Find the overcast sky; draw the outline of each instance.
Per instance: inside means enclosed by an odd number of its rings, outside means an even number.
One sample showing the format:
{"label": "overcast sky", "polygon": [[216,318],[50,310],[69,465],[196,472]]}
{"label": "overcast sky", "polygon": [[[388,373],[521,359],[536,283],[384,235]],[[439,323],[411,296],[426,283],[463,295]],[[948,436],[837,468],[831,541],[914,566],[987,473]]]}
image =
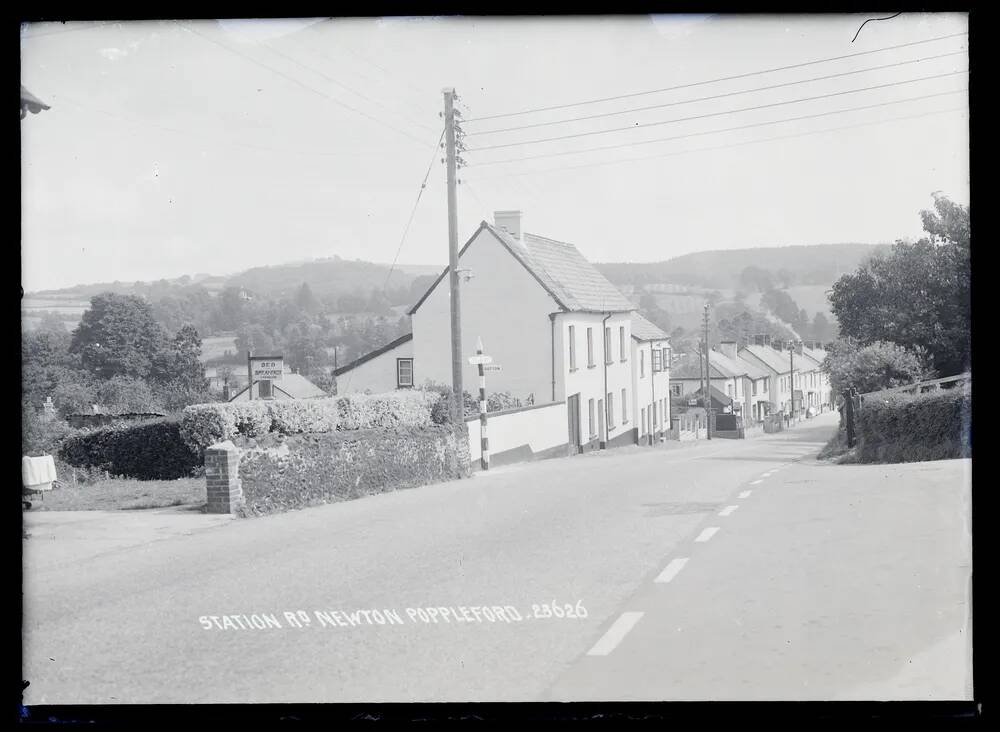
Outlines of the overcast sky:
{"label": "overcast sky", "polygon": [[[679,16],[567,19],[445,19],[275,20],[32,24],[21,28],[22,84],[52,108],[22,120],[22,278],[26,292],[100,281],[150,280],[197,273],[228,274],[253,266],[324,257],[392,262],[429,162],[431,174],[398,260],[402,263],[447,263],[446,173],[437,148],[443,87],[455,86],[464,109],[468,167],[459,172],[459,240],[463,243],[494,210],[521,209],[526,231],[574,243],[590,261],[655,261],[694,251],[772,245],[890,241],[921,236],[919,209],[930,207],[934,190],[969,202],[968,73],[967,36],[669,91],[645,92],[967,32],[967,15],[906,13],[889,21],[869,22],[851,43],[865,16]],[[889,68],[700,101],[691,100],[891,64]],[[651,106],[655,109],[489,134],[475,133]],[[478,151],[474,149],[637,125],[635,129]],[[625,98],[489,120],[475,118],[608,98]],[[888,84],[892,86],[788,104],[782,102]],[[898,101],[894,104],[835,114],[829,112]]]}

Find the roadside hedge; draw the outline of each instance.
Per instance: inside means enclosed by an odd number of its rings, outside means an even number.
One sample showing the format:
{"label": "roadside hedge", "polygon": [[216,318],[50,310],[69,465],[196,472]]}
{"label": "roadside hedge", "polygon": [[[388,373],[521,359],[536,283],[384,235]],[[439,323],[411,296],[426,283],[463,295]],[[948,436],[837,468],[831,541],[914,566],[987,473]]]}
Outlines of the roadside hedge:
{"label": "roadside hedge", "polygon": [[[382,428],[284,436],[277,433],[256,441],[260,447],[243,452],[239,472],[243,490],[244,510],[247,515],[263,515],[454,479],[468,475],[468,448],[463,442],[462,433],[442,424],[422,427]],[[281,444],[282,450],[272,449]]]}
{"label": "roadside hedge", "polygon": [[971,394],[969,390],[953,388],[918,395],[904,394],[887,394],[882,397],[867,397],[858,413],[857,422],[858,436],[856,461],[866,463],[896,463],[971,457]]}
{"label": "roadside hedge", "polygon": [[424,427],[436,423],[432,415],[440,399],[439,393],[420,390],[409,390],[374,395],[356,394],[324,399],[298,400],[267,400],[193,405],[184,409],[180,422],[182,438],[190,448],[202,454],[207,447],[218,442],[239,437],[256,438],[273,432],[286,435],[381,428]]}
{"label": "roadside hedge", "polygon": [[87,431],[65,438],[57,455],[64,462],[74,467],[103,469],[113,475],[145,480],[170,480],[192,475],[202,467],[202,456],[196,451],[191,449],[182,438],[179,421],[169,419],[142,423],[118,424]]}

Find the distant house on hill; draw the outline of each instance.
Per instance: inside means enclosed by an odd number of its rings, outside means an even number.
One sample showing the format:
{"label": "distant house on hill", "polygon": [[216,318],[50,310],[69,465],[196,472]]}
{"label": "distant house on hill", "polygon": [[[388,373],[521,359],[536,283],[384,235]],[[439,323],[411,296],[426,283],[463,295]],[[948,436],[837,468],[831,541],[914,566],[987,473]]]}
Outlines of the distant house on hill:
{"label": "distant house on hill", "polygon": [[300,374],[292,373],[287,366],[280,380],[255,380],[251,386],[252,392],[246,386],[232,396],[229,401],[245,401],[250,400],[251,392],[254,400],[277,400],[325,398],[329,395],[324,391]]}

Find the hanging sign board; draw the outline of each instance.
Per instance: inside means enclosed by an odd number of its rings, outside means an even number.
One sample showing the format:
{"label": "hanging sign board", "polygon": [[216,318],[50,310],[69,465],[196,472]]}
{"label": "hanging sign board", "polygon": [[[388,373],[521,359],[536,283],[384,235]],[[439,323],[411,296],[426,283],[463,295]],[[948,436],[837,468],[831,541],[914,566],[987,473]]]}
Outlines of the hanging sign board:
{"label": "hanging sign board", "polygon": [[485,372],[498,372],[502,370],[502,366],[498,364],[488,364],[483,367]]}
{"label": "hanging sign board", "polygon": [[254,380],[281,380],[284,369],[283,360],[283,356],[263,356],[265,357],[252,356],[250,359],[252,376]]}

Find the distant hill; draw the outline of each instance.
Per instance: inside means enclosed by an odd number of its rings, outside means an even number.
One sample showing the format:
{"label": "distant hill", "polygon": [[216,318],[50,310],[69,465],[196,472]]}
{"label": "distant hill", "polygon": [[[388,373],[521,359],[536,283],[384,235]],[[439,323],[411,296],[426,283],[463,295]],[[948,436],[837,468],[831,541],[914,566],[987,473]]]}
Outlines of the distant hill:
{"label": "distant hill", "polygon": [[228,278],[226,285],[241,286],[253,292],[273,296],[291,295],[305,281],[316,296],[354,294],[368,294],[372,289],[393,288],[408,288],[418,276],[438,275],[443,267],[427,265],[398,265],[390,270],[390,265],[358,260],[346,260],[336,257],[328,259],[252,268]]}
{"label": "distant hill", "polygon": [[783,274],[790,285],[830,285],[843,274],[851,272],[872,256],[887,253],[891,248],[890,244],[843,243],[839,244],[807,245],[780,247],[767,247],[691,253],[660,262],[632,263],[599,263],[595,265],[615,284],[659,284],[668,283],[720,290],[741,288],[741,274],[745,268],[752,267],[767,271],[777,278]]}

